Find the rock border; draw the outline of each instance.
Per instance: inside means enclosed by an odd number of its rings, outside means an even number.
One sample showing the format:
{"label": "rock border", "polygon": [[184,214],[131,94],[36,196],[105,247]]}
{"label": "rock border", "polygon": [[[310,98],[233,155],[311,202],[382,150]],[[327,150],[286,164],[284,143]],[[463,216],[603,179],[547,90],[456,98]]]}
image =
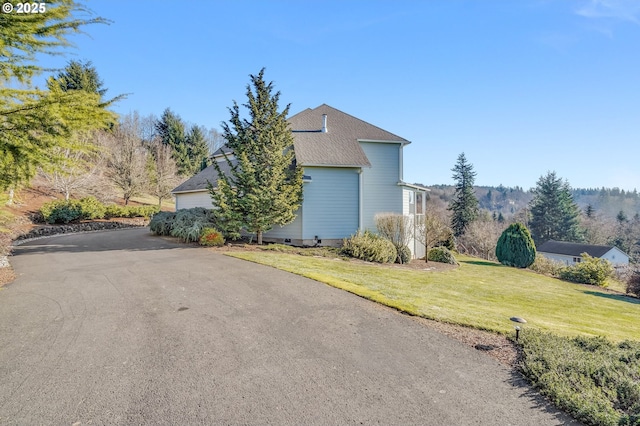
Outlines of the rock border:
{"label": "rock border", "polygon": [[13,246],[17,246],[27,242],[60,235],[66,235],[82,233],[97,232],[107,230],[113,230],[144,227],[148,226],[148,220],[140,218],[136,218],[131,220],[111,221],[99,221],[85,222],[62,225],[58,225],[40,226],[16,237],[12,243]]}

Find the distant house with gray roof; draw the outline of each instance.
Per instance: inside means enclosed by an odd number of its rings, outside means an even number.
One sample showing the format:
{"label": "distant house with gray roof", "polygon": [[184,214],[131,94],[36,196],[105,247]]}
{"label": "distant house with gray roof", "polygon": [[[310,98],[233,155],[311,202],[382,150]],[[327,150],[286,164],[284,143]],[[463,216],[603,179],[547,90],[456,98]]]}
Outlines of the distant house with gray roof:
{"label": "distant house with gray roof", "polygon": [[[316,108],[304,110],[288,119],[294,138],[295,161],[304,169],[303,202],[293,223],[282,227],[277,226],[263,235],[263,240],[298,245],[337,245],[361,228],[375,230],[374,216],[378,213],[391,212],[413,216],[424,213],[426,189],[403,182],[403,149],[410,141],[324,104]],[[212,201],[207,189],[208,184],[217,185],[218,176],[214,166],[210,166],[173,190],[176,200],[176,209],[199,207],[212,208]],[[217,151],[213,156],[225,173],[229,167],[221,151]],[[415,256],[424,256],[424,249],[418,242],[412,242],[410,247]]]}
{"label": "distant house with gray roof", "polygon": [[586,253],[591,256],[597,258],[607,259],[615,266],[625,266],[629,264],[629,256],[621,250],[614,246],[594,245],[549,240],[538,247],[537,252],[547,258],[556,261],[561,262],[567,265],[573,265],[582,261],[582,254]]}

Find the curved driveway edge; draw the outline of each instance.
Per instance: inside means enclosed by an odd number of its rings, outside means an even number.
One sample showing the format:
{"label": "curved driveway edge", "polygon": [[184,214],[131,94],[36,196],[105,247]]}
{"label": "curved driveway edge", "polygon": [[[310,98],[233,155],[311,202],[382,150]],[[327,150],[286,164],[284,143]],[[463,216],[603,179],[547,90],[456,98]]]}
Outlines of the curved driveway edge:
{"label": "curved driveway edge", "polygon": [[151,235],[144,229],[63,236],[31,242],[15,248],[12,263],[19,277],[0,292],[0,424],[311,424],[542,425],[573,424],[567,417],[548,406],[506,368],[484,354],[425,327],[410,318],[346,292],[289,273],[213,253],[205,249],[176,244]]}

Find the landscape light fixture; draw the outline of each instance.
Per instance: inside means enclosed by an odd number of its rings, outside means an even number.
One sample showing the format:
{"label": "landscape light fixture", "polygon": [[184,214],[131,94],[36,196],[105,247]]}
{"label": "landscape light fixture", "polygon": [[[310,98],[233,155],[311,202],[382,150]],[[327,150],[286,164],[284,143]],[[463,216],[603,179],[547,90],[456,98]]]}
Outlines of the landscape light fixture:
{"label": "landscape light fixture", "polygon": [[[524,324],[528,322],[523,318],[519,317],[511,317],[510,320],[517,323]],[[516,341],[520,340],[519,339],[519,334],[521,329],[520,326],[516,325],[515,327],[516,335]]]}

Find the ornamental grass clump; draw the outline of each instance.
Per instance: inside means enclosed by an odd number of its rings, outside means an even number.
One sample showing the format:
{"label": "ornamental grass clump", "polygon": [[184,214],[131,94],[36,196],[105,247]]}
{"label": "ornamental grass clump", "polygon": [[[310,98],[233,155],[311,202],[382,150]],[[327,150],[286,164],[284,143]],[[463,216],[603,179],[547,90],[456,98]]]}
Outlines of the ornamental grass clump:
{"label": "ornamental grass clump", "polygon": [[[411,239],[413,232],[412,220],[407,216],[396,213],[377,213],[374,218],[378,234],[391,242],[396,249],[397,256],[394,262],[402,264],[410,262],[411,258],[411,253],[407,246]],[[407,257],[407,250],[409,250]]]}

